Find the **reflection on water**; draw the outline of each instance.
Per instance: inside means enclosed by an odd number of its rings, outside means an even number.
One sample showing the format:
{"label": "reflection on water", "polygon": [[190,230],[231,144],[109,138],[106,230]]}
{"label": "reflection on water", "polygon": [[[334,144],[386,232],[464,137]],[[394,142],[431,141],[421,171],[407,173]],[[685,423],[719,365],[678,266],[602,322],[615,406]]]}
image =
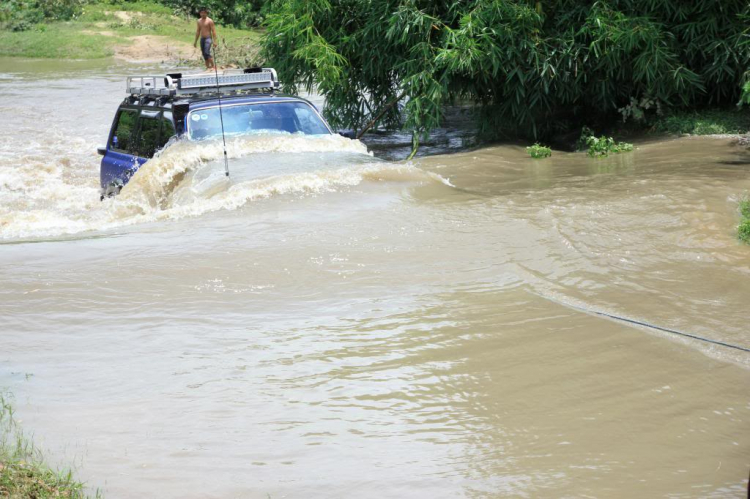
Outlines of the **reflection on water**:
{"label": "reflection on water", "polygon": [[[126,70],[101,66],[72,75],[53,66],[35,76],[0,63],[0,73],[28,79],[20,88],[0,79],[3,111],[0,133],[15,140],[0,143],[0,314],[1,320],[0,385],[15,392],[19,417],[55,462],[78,465],[78,475],[111,497],[640,497],[745,497],[750,430],[750,360],[746,354],[615,323],[564,306],[568,304],[615,313],[749,347],[746,306],[750,293],[750,250],[736,242],[737,201],[749,188],[746,152],[723,139],[684,139],[642,144],[632,153],[599,160],[562,152],[533,162],[522,147],[502,146],[399,163],[372,157],[360,143],[339,138],[308,142],[292,137],[229,141],[233,177],[223,178],[220,146],[177,144],[145,166],[119,199],[98,202],[96,146],[105,138]],[[69,98],[86,83],[91,104],[81,107]],[[29,104],[38,101],[54,110],[40,118]],[[55,81],[44,91],[43,74]]]}

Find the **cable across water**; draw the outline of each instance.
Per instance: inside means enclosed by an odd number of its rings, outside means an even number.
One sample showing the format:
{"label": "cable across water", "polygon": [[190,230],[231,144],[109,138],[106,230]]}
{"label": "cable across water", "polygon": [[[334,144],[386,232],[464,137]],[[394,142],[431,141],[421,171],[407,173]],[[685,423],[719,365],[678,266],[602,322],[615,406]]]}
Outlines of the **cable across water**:
{"label": "cable across water", "polygon": [[601,316],[616,320],[649,328],[672,334],[681,336],[712,344],[734,349],[745,352],[750,353],[750,348],[705,337],[668,328],[622,316],[578,306],[567,304],[565,305],[569,307],[587,313]]}

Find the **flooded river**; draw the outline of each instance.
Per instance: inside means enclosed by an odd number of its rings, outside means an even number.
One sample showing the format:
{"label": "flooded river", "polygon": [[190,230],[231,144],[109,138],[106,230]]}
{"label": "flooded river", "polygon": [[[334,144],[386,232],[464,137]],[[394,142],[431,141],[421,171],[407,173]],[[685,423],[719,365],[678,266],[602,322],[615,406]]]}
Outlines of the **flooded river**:
{"label": "flooded river", "polygon": [[231,178],[224,179],[220,145],[176,143],[143,167],[118,198],[99,202],[97,146],[103,145],[128,73],[162,70],[93,63],[43,63],[0,59],[0,380],[0,387],[13,393],[18,418],[53,464],[74,465],[79,477],[111,498],[256,498],[745,497],[750,466],[750,353],[606,318],[591,312],[603,312],[749,348],[750,248],[736,242],[737,201],[750,190],[750,155],[729,140],[686,138],[638,144],[634,152],[596,161],[582,154],[555,153],[549,160],[532,161],[521,146],[502,146],[419,158],[411,163],[383,160],[362,144],[342,138],[267,137],[229,140]]}

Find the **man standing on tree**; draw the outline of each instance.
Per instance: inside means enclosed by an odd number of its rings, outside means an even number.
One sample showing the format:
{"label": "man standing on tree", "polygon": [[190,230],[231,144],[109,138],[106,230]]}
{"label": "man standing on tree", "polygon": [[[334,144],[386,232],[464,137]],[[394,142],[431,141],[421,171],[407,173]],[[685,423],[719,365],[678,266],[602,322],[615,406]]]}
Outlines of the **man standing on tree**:
{"label": "man standing on tree", "polygon": [[214,69],[214,62],[211,51],[213,40],[217,38],[214,21],[208,17],[208,9],[202,7],[199,12],[200,18],[197,22],[197,27],[194,44],[195,48],[200,37],[202,55],[205,61],[206,69]]}

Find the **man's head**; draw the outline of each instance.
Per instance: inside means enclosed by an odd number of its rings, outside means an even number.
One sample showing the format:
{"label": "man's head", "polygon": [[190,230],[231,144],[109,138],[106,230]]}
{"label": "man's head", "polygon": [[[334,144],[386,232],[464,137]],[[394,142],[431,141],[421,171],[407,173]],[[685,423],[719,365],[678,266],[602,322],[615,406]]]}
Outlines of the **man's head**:
{"label": "man's head", "polygon": [[206,8],[200,8],[199,12],[199,16],[202,18],[206,18],[208,14],[208,9]]}

